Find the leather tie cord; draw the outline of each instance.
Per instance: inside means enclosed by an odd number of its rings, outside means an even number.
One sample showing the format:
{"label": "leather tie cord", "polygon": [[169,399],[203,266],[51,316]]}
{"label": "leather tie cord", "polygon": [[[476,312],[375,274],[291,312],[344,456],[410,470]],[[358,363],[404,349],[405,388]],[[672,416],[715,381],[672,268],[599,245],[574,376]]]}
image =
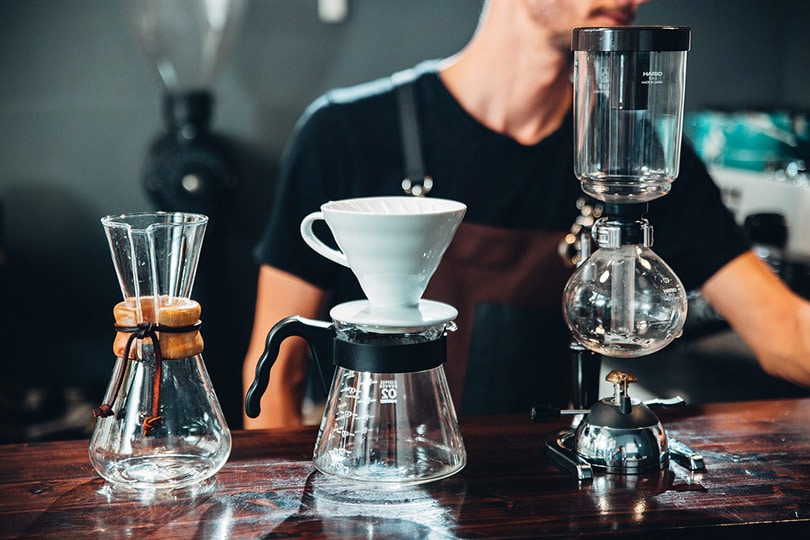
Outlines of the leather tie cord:
{"label": "leather tie cord", "polygon": [[[172,327],[148,322],[140,323],[136,326],[124,326],[114,325],[117,332],[130,333],[122,357],[124,362],[128,361],[132,344],[137,339],[142,340],[149,338],[153,344],[156,364],[153,385],[152,404],[151,415],[144,419],[142,426],[144,436],[160,425],[162,419],[159,415],[160,384],[162,376],[162,356],[158,336],[158,332],[175,333],[188,333],[199,329],[202,321],[197,321],[195,324],[181,327]],[[114,414],[112,406],[118,395],[123,379],[126,370],[122,364],[112,388],[110,403],[104,403],[93,410],[94,417],[108,417]]]}

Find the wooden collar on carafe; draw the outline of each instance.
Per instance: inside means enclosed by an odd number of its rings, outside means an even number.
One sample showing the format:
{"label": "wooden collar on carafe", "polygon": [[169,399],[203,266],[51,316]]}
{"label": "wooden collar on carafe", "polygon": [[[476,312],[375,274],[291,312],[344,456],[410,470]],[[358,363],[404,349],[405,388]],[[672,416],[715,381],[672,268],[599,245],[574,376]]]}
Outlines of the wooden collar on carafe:
{"label": "wooden collar on carafe", "polygon": [[[115,327],[117,331],[113,346],[116,357],[126,360],[137,360],[138,348],[132,346],[135,340],[143,340],[149,338],[152,342],[156,365],[153,384],[152,414],[143,421],[143,436],[161,424],[162,419],[159,415],[160,382],[162,375],[162,360],[187,358],[199,354],[203,351],[204,344],[199,331],[201,307],[196,301],[186,298],[170,299],[166,297],[160,297],[159,306],[156,317],[154,297],[142,297],[139,302],[133,297],[114,306]],[[104,404],[93,410],[94,416],[107,417],[113,414],[112,405],[119,394],[125,370],[122,366],[118,373],[109,402]]]}

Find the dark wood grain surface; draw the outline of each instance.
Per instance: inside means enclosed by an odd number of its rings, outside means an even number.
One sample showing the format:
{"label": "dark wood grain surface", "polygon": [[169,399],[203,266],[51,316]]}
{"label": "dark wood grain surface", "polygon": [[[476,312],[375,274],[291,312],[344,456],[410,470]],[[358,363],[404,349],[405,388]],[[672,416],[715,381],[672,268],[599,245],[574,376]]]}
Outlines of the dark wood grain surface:
{"label": "dark wood grain surface", "polygon": [[532,424],[526,416],[469,417],[461,423],[468,454],[468,466],[453,478],[402,490],[388,490],[336,480],[315,471],[310,460],[317,430],[235,432],[231,460],[212,481],[195,491],[161,494],[115,492],[96,475],[88,460],[86,440],[0,446],[0,538],[285,538],[304,537],[367,538],[406,538],[581,537],[611,535],[621,538],[806,538],[810,529],[810,399],[704,405],[658,412],[669,434],[703,454],[707,470],[694,473],[673,462],[665,471],[638,476],[598,475],[591,481],[580,481],[546,461],[543,438],[564,423]]}

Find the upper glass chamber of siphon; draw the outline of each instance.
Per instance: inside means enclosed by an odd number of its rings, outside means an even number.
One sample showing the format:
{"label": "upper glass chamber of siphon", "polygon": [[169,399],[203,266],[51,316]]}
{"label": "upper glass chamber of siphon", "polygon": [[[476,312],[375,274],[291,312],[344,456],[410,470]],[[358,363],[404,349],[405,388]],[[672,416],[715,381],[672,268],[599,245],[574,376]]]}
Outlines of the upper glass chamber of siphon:
{"label": "upper glass chamber of siphon", "polygon": [[680,153],[687,51],[690,45],[690,30],[686,27],[660,26],[639,26],[635,27],[581,27],[573,30],[575,104],[574,109],[575,155],[575,173],[587,194],[604,202],[629,203],[643,203],[665,195],[678,174]]}

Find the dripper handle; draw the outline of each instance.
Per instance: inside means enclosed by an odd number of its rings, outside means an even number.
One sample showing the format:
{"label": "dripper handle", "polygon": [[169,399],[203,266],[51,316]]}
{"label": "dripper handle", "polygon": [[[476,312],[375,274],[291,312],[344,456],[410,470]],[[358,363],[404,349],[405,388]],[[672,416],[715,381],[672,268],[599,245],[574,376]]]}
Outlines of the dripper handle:
{"label": "dripper handle", "polygon": [[313,223],[320,220],[325,220],[323,212],[318,211],[307,215],[302,221],[300,225],[300,232],[302,237],[306,244],[319,254],[326,258],[343,266],[350,267],[347,257],[343,252],[332,248],[324,243],[313,231]]}
{"label": "dripper handle", "polygon": [[259,416],[261,399],[268,386],[270,371],[277,358],[281,344],[287,338],[293,336],[301,337],[307,341],[321,379],[325,394],[327,390],[327,382],[324,376],[322,359],[331,358],[332,348],[335,335],[333,325],[327,322],[309,319],[298,316],[293,316],[281,320],[272,327],[267,336],[265,350],[257,364],[255,378],[246,395],[245,409],[248,417],[255,418]]}

